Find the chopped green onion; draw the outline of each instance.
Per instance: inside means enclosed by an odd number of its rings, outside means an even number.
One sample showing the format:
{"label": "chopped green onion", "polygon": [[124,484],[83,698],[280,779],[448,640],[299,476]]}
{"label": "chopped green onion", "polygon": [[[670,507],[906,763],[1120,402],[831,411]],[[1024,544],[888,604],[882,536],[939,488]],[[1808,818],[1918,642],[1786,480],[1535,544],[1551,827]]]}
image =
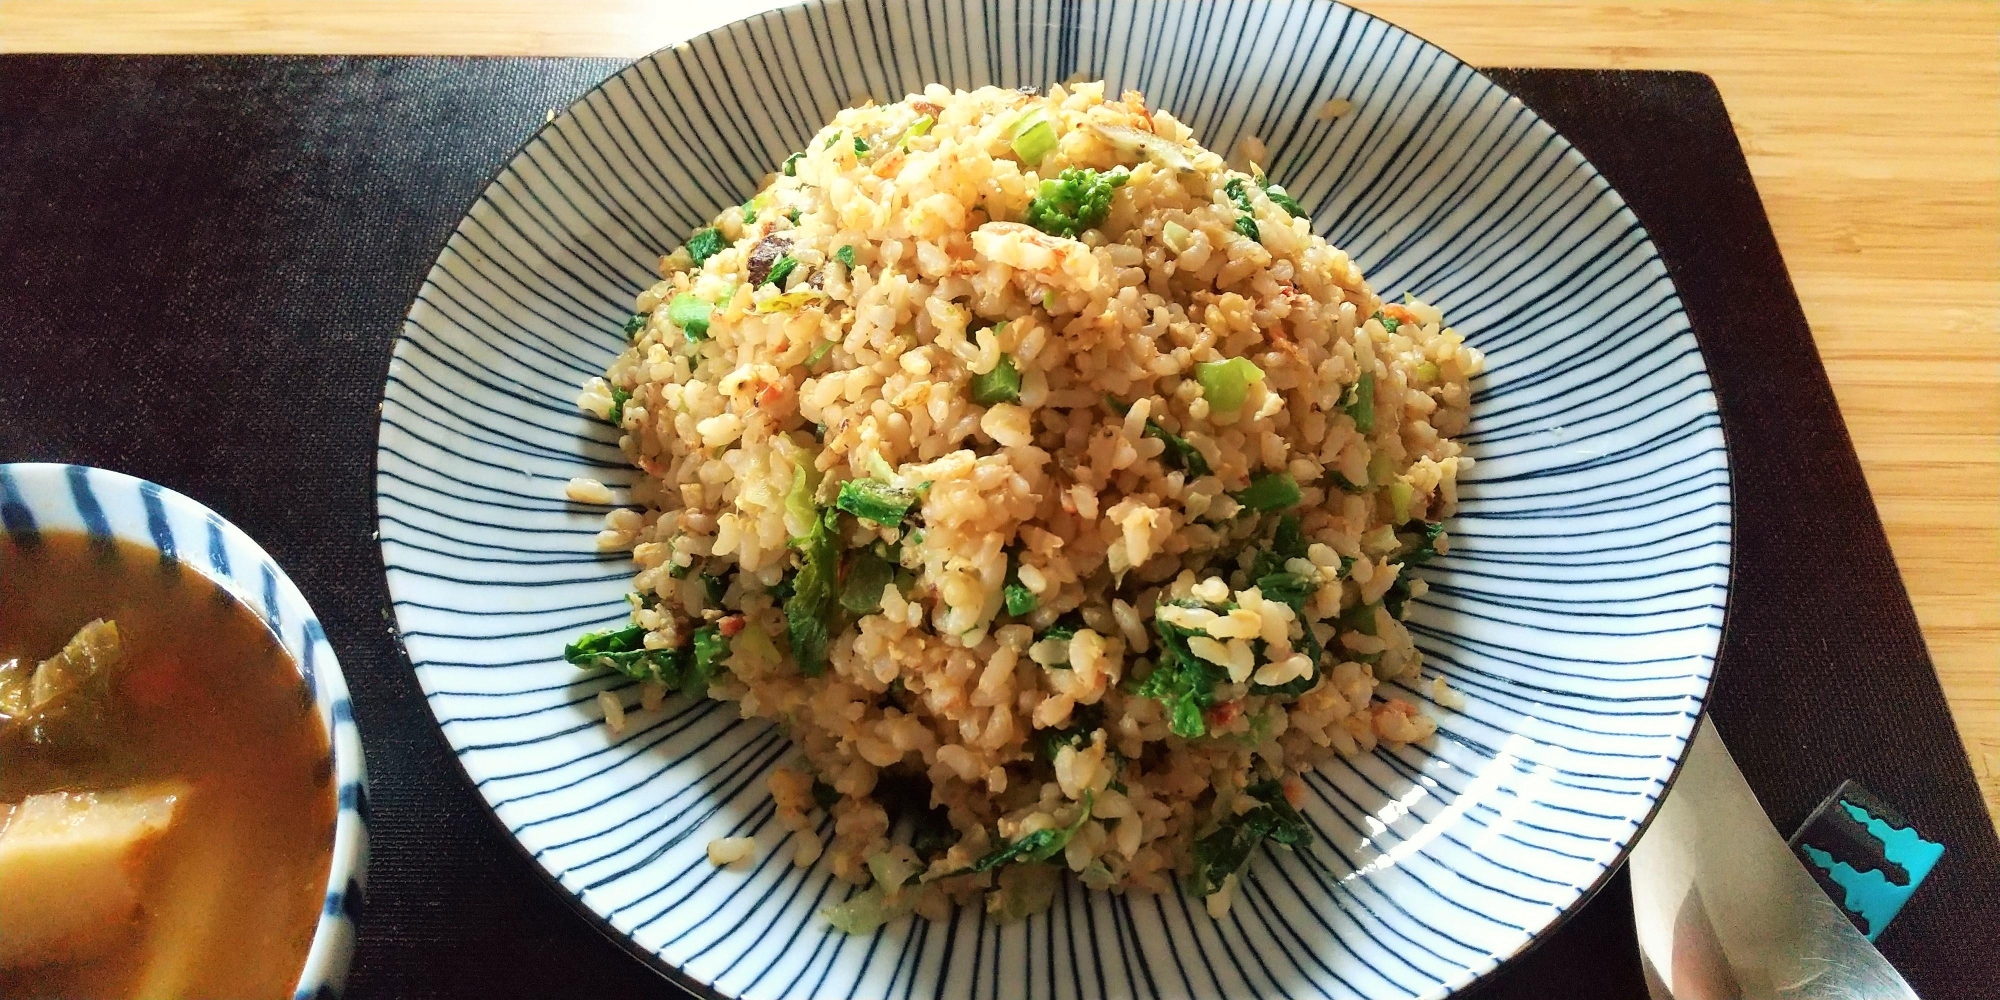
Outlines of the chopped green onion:
{"label": "chopped green onion", "polygon": [[689,342],[697,342],[707,339],[714,308],[691,293],[679,293],[671,302],[669,308],[669,319],[674,325],[680,327]]}
{"label": "chopped green onion", "polygon": [[1052,123],[1045,109],[1036,107],[1016,121],[1010,130],[1011,148],[1024,164],[1033,166],[1055,148],[1058,140]]}
{"label": "chopped green onion", "polygon": [[1394,527],[1390,525],[1382,525],[1363,535],[1360,544],[1365,551],[1378,554],[1384,554],[1394,551],[1400,547],[1400,541],[1396,538]]}
{"label": "chopped green onion", "polygon": [[791,154],[784,162],[782,169],[784,176],[791,177],[796,176],[796,166],[799,161],[804,158],[806,154],[802,151]]}
{"label": "chopped green onion", "polygon": [[834,505],[839,509],[884,526],[898,525],[917,502],[917,493],[912,490],[896,487],[871,479],[843,481]]}
{"label": "chopped green onion", "polygon": [[1374,486],[1380,486],[1388,483],[1395,476],[1394,462],[1386,452],[1378,450],[1372,453],[1368,465],[1368,484]]}
{"label": "chopped green onion", "polygon": [[1302,500],[1302,494],[1295,480],[1289,473],[1265,473],[1254,477],[1248,487],[1234,496],[1238,503],[1251,510],[1262,512],[1285,510],[1297,505]]}
{"label": "chopped green onion", "polygon": [[1392,521],[1397,524],[1405,523],[1410,517],[1410,507],[1414,493],[1413,487],[1407,482],[1397,480],[1389,484],[1388,491],[1392,512]]}
{"label": "chopped green onion", "polygon": [[1009,355],[1002,354],[994,369],[984,374],[974,375],[970,382],[970,393],[974,402],[984,406],[991,406],[1001,403],[1018,402],[1022,379],[1020,373]]}
{"label": "chopped green onion", "polygon": [[794,478],[784,500],[785,509],[791,519],[804,526],[809,535],[820,516],[814,498],[820,477],[813,463],[811,453],[798,450],[794,458]]}
{"label": "chopped green onion", "polygon": [[830,149],[836,144],[843,133],[837,129],[826,140],[823,145],[823,149]]}
{"label": "chopped green onion", "polygon": [[816,345],[806,359],[805,364],[809,367],[816,365],[828,355],[836,344],[831,340],[825,340]]}
{"label": "chopped green onion", "polygon": [[793,209],[787,212],[787,220],[795,224],[799,221],[802,214],[800,210]]}
{"label": "chopped green onion", "polygon": [[623,323],[623,330],[629,340],[635,338],[644,330],[650,317],[650,313],[635,313]]}
{"label": "chopped green onion", "polygon": [[851,268],[855,266],[855,248],[851,245],[844,245],[837,249],[834,255],[835,259],[845,266]]}
{"label": "chopped green onion", "polygon": [[853,139],[853,149],[857,156],[865,156],[870,151],[870,145],[858,136]]}
{"label": "chopped green onion", "polygon": [[909,149],[909,140],[927,135],[935,123],[935,119],[932,115],[926,114],[915,120],[906,131],[899,143],[900,147],[906,151]]}
{"label": "chopped green onion", "polygon": [[632,393],[616,387],[611,387],[612,406],[609,411],[609,422],[615,425],[621,425],[625,403],[632,398]]}
{"label": "chopped green onion", "polygon": [[700,267],[706,260],[722,250],[726,244],[718,229],[711,227],[696,230],[688,239],[685,246],[695,267]]}
{"label": "chopped green onion", "polygon": [[798,267],[799,261],[788,253],[773,263],[762,285],[774,285],[782,289],[786,278]]}
{"label": "chopped green onion", "polygon": [[1196,377],[1212,411],[1222,413],[1232,412],[1241,408],[1247,396],[1248,385],[1253,382],[1262,382],[1265,373],[1248,359],[1232,358],[1219,362],[1203,362],[1196,365]]}
{"label": "chopped green onion", "polygon": [[1356,383],[1347,392],[1342,402],[1343,409],[1354,421],[1356,429],[1365,435],[1373,430],[1375,413],[1374,404],[1374,377],[1372,372],[1362,374]]}

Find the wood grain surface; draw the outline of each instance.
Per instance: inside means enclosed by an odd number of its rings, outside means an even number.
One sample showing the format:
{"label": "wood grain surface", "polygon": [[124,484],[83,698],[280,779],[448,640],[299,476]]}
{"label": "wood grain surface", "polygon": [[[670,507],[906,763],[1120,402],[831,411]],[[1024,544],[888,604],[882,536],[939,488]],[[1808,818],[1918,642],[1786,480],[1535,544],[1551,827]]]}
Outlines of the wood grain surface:
{"label": "wood grain surface", "polygon": [[[1692,69],[1712,75],[1725,97],[1855,443],[1990,812],[2000,818],[2000,4],[1978,0],[1796,0],[1756,4],[1732,0],[1602,3],[1547,0],[1359,0],[1358,5],[1419,33],[1477,66]],[[469,54],[638,56],[767,5],[754,0],[643,2],[636,0],[351,0],[336,4],[289,0],[0,0],[0,52]]]}

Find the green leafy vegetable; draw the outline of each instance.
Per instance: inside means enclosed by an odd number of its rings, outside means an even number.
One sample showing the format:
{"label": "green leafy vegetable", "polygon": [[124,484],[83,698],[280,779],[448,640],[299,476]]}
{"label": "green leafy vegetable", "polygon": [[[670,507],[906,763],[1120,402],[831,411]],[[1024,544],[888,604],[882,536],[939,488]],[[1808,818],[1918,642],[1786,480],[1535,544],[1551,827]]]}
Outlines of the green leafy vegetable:
{"label": "green leafy vegetable", "polygon": [[632,393],[617,387],[612,387],[610,392],[612,403],[608,418],[613,425],[621,425],[625,405],[632,397]]}
{"label": "green leafy vegetable", "polygon": [[636,338],[644,329],[650,318],[650,313],[633,313],[624,323],[622,328],[628,340]]}
{"label": "green leafy vegetable", "polygon": [[762,285],[773,285],[783,289],[785,281],[798,266],[799,261],[790,254],[786,254],[773,263]]}
{"label": "green leafy vegetable", "polygon": [[1244,178],[1238,177],[1231,177],[1225,183],[1224,188],[1225,192],[1232,202],[1243,212],[1247,213],[1253,211],[1253,204],[1249,196]]}
{"label": "green leafy vegetable", "polygon": [[1005,585],[1003,589],[1005,604],[1008,613],[1017,616],[1024,616],[1033,612],[1039,605],[1037,597],[1025,586],[1016,581]]}
{"label": "green leafy vegetable", "polygon": [[695,267],[700,267],[706,260],[722,250],[727,244],[718,229],[707,227],[698,230],[691,234],[685,245]]}
{"label": "green leafy vegetable", "polygon": [[1149,419],[1146,423],[1143,436],[1159,438],[1167,445],[1162,455],[1170,458],[1173,464],[1186,471],[1189,477],[1197,478],[1211,474],[1211,469],[1199,450],[1185,439],[1168,432],[1157,423]]}
{"label": "green leafy vegetable", "polygon": [[1040,748],[1045,759],[1053,763],[1062,747],[1066,746],[1081,749],[1090,743],[1094,733],[1104,725],[1104,709],[1101,702],[1076,706],[1071,712],[1069,724],[1061,728],[1041,730]]}
{"label": "green leafy vegetable", "polygon": [[1193,880],[1197,893],[1204,897],[1219,892],[1227,876],[1241,870],[1258,844],[1268,840],[1296,848],[1309,845],[1314,841],[1311,828],[1283,796],[1281,785],[1274,779],[1251,784],[1244,792],[1259,803],[1247,811],[1227,817],[1215,830],[1197,840],[1193,850],[1195,865]]}
{"label": "green leafy vegetable", "polygon": [[1254,209],[1243,179],[1239,178],[1230,178],[1225,184],[1225,191],[1241,211],[1235,221],[1234,228],[1240,234],[1253,241],[1261,242],[1261,234],[1254,216]]}
{"label": "green leafy vegetable", "polygon": [[862,550],[854,555],[848,566],[840,597],[841,606],[856,614],[871,614],[879,611],[884,587],[893,582],[896,568],[872,551]]}
{"label": "green leafy vegetable", "polygon": [[1067,641],[1072,638],[1086,626],[1079,612],[1072,611],[1062,615],[1045,631],[1036,636],[1037,641],[1052,638]]}
{"label": "green leafy vegetable", "polygon": [[1338,630],[1343,631],[1353,631],[1372,636],[1377,634],[1376,604],[1356,604],[1344,610],[1338,620]]}
{"label": "green leafy vegetable", "polygon": [[64,752],[89,752],[93,746],[118,734],[108,714],[116,693],[115,683],[128,666],[121,636],[117,623],[97,618],[82,626],[54,656],[31,667],[25,657],[0,661],[0,749],[18,741],[37,746],[54,746]]}
{"label": "green leafy vegetable", "polygon": [[1254,477],[1248,487],[1232,496],[1246,509],[1261,512],[1281,511],[1296,506],[1303,498],[1295,479],[1288,473],[1279,472],[1261,474]]}
{"label": "green leafy vegetable", "polygon": [[835,588],[838,560],[837,539],[838,511],[830,509],[814,519],[812,530],[798,542],[802,564],[792,579],[793,591],[783,604],[793,656],[803,674],[809,677],[819,676],[826,668],[831,619],[836,602]]}
{"label": "green leafy vegetable", "polygon": [[1363,373],[1354,385],[1345,394],[1342,401],[1343,410],[1352,418],[1358,431],[1365,434],[1373,430],[1375,413],[1374,400],[1374,379],[1373,372]]}
{"label": "green leafy vegetable", "polygon": [[858,136],[853,139],[853,149],[857,156],[866,156],[870,150],[870,145]]}
{"label": "green leafy vegetable", "polygon": [[845,266],[851,268],[855,266],[856,256],[855,248],[851,245],[844,245],[837,249],[834,255],[835,259]]}
{"label": "green leafy vegetable", "polygon": [[1309,215],[1302,205],[1281,186],[1268,183],[1262,186],[1270,200],[1293,216],[1303,218]]}
{"label": "green leafy vegetable", "polygon": [[685,677],[683,687],[691,693],[705,695],[710,679],[714,677],[721,667],[721,661],[730,653],[730,640],[720,634],[719,626],[707,625],[695,631],[692,640],[693,655],[692,664]]}
{"label": "green leafy vegetable", "polygon": [[900,523],[917,501],[917,491],[892,486],[872,479],[847,480],[841,484],[835,504],[836,508],[885,526],[893,526]]}
{"label": "green leafy vegetable", "polygon": [[1113,193],[1130,178],[1122,166],[1102,174],[1092,168],[1065,168],[1057,178],[1042,180],[1027,210],[1024,222],[1046,233],[1072,238],[1103,223],[1108,214]]}
{"label": "green leafy vegetable", "polygon": [[1412,522],[1421,525],[1420,531],[1398,533],[1396,537],[1401,544],[1396,558],[1405,568],[1382,596],[1382,605],[1393,617],[1403,619],[1407,602],[1411,597],[1409,568],[1422,565],[1437,557],[1437,544],[1445,531],[1441,522]]}
{"label": "green leafy vegetable", "polygon": [[1306,577],[1286,570],[1257,577],[1255,583],[1264,597],[1292,606],[1296,611],[1317,589],[1317,582]]}
{"label": "green leafy vegetable", "polygon": [[823,809],[829,809],[840,800],[841,796],[837,789],[820,779],[815,779],[812,786],[812,794],[816,805]]}
{"label": "green leafy vegetable", "polygon": [[1008,564],[1008,570],[1003,589],[1004,604],[1008,613],[1018,617],[1032,613],[1040,605],[1037,597],[1020,581],[1018,573],[1018,555],[1010,554]]}
{"label": "green leafy vegetable", "polygon": [[973,376],[970,382],[970,392],[974,402],[984,406],[991,406],[1001,403],[1018,402],[1022,378],[1011,356],[1002,353],[996,366],[989,372]]}
{"label": "green leafy vegetable", "polygon": [[1242,358],[1232,358],[1217,362],[1204,362],[1196,364],[1196,378],[1212,410],[1219,412],[1232,412],[1241,408],[1247,398],[1248,386],[1254,382],[1262,382],[1265,376],[1263,371],[1249,360]]}
{"label": "green leafy vegetable", "polygon": [[827,139],[823,145],[823,149],[830,149],[836,144],[843,133],[837,129]]}
{"label": "green leafy vegetable", "polygon": [[688,663],[687,651],[675,649],[648,649],[644,647],[645,628],[637,624],[587,633],[564,647],[564,659],[574,665],[584,668],[606,668],[637,680],[660,682],[672,690],[682,687]]}
{"label": "green leafy vegetable", "polygon": [[804,158],[806,154],[802,151],[791,154],[784,162],[782,169],[784,176],[791,177],[796,176],[796,166],[799,161]]}
{"label": "green leafy vegetable", "polygon": [[1061,852],[1089,818],[1094,792],[1086,790],[1076,817],[1068,827],[1058,827],[1035,831],[991,852],[968,867],[949,874],[958,875],[987,872],[1011,862],[1043,862]]}
{"label": "green leafy vegetable", "polygon": [[1228,676],[1222,667],[1196,656],[1190,651],[1188,639],[1195,633],[1166,621],[1155,615],[1155,629],[1160,649],[1155,668],[1140,685],[1136,693],[1160,701],[1168,711],[1170,731],[1184,738],[1193,739],[1206,735],[1205,712],[1215,704],[1214,688]]}
{"label": "green leafy vegetable", "polygon": [[688,342],[698,342],[707,339],[714,308],[691,293],[684,292],[676,295],[669,305],[669,321],[682,330]]}

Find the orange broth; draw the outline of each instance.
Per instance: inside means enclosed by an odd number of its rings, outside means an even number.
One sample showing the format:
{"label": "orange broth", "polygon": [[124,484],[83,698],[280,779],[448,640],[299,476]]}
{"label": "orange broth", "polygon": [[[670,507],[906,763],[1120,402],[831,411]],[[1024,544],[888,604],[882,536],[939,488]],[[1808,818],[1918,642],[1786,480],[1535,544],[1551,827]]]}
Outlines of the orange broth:
{"label": "orange broth", "polygon": [[0,803],[43,792],[118,789],[160,779],[179,778],[189,789],[170,830],[147,856],[141,877],[141,912],[110,948],[90,960],[0,971],[0,997],[112,998],[160,995],[243,998],[290,996],[303,966],[326,890],[336,809],[328,736],[295,664],[260,620],[191,567],[163,562],[157,550],[127,543],[93,545],[83,534],[46,531],[33,546],[0,536],[0,662],[17,656],[30,663],[55,655],[77,629],[96,617],[116,621],[127,656],[98,747],[83,756],[0,750]]}

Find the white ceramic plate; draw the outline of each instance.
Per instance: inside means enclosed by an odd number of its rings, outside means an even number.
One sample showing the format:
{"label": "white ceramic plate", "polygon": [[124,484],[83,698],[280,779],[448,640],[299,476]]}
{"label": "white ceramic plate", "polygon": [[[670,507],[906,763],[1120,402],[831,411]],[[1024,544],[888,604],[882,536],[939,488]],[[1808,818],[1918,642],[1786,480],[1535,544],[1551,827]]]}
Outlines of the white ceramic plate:
{"label": "white ceramic plate", "polygon": [[[384,560],[405,644],[443,731],[500,821],[585,912],[637,954],[697,992],[734,997],[1438,997],[1464,986],[1520,952],[1606,879],[1670,782],[1708,689],[1731,561],[1729,479],[1715,399],[1673,285],[1639,222],[1583,158],[1525,107],[1461,61],[1386,22],[1319,0],[1210,4],[1155,0],[844,0],[762,13],[639,61],[581,100],[529,141],[467,213],[413,304],[388,377],[380,436],[378,498]],[[1411,290],[1438,304],[1489,358],[1467,440],[1479,462],[1411,626],[1428,664],[1470,700],[1456,713],[1404,690],[1441,721],[1434,742],[1327,767],[1309,779],[1312,850],[1259,852],[1227,917],[1213,921],[1186,897],[1092,894],[1069,882],[1051,913],[1001,928],[970,908],[937,925],[904,919],[869,937],[841,937],[814,914],[849,891],[822,868],[795,870],[762,780],[787,749],[782,736],[718,703],[674,701],[612,738],[593,701],[606,687],[637,700],[626,681],[577,673],[558,654],[568,637],[624,618],[631,566],[592,549],[601,514],[562,501],[570,476],[630,482],[611,427],[578,414],[573,397],[623,346],[620,326],[661,255],[724,206],[738,202],[838,109],[863,95],[893,101],[933,80],[960,87],[1102,77],[1176,113],[1215,150],[1261,136],[1271,172],[1313,211],[1316,230],[1355,255],[1386,299]],[[722,835],[756,835],[760,862],[746,873],[711,869],[703,847]],[[1330,121],[1318,113],[1335,98],[1353,107]]]}

